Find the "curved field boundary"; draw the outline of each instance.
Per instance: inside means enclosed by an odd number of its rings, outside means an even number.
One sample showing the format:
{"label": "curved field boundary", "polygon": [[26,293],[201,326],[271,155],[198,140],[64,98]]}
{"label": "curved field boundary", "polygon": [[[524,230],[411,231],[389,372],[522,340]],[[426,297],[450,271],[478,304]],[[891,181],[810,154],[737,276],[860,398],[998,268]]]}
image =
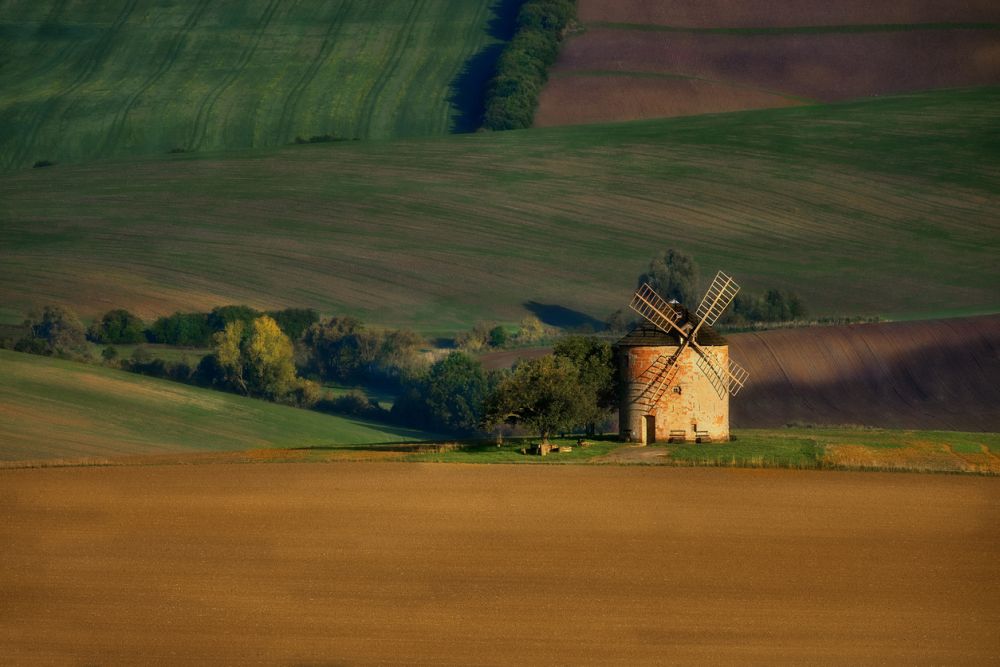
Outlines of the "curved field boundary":
{"label": "curved field boundary", "polygon": [[281,5],[281,0],[271,0],[262,13],[248,44],[223,80],[202,101],[194,120],[194,128],[189,147],[195,149],[201,147],[204,141],[208,126],[211,121],[211,115],[214,108],[219,99],[244,72],[245,68],[254,55],[263,36]]}
{"label": "curved field boundary", "polygon": [[34,147],[40,128],[49,120],[59,107],[87,82],[104,62],[114,45],[118,33],[122,30],[138,3],[138,0],[128,0],[111,25],[87,55],[82,68],[71,83],[48,100],[43,107],[36,112],[19,142],[20,146],[8,163],[7,167],[16,167],[30,160],[29,156]]}
{"label": "curved field boundary", "polygon": [[200,0],[183,25],[179,28],[170,45],[166,55],[156,69],[138,89],[130,96],[125,104],[117,113],[105,140],[102,154],[108,155],[113,153],[115,147],[119,145],[129,115],[143,95],[153,87],[170,69],[175,63],[186,42],[189,33],[200,21],[211,4],[211,0]]}
{"label": "curved field boundary", "polygon": [[335,38],[344,26],[344,19],[348,12],[348,2],[341,2],[336,12],[331,18],[322,39],[320,46],[311,60],[308,67],[301,75],[287,95],[281,111],[281,116],[278,123],[279,129],[287,135],[290,142],[297,131],[294,126],[293,119],[303,95],[333,51],[335,43]]}
{"label": "curved field boundary", "polygon": [[501,41],[492,34],[493,0],[375,3],[363,0],[283,2],[252,0],[242,3],[138,3],[130,14],[120,3],[101,3],[96,0],[43,0],[32,5],[24,2],[0,21],[0,51],[10,52],[10,65],[0,69],[0,170],[22,169],[43,158],[64,164],[118,155],[164,153],[177,148],[200,150],[286,145],[296,136],[332,133],[344,137],[388,137],[448,134],[453,114],[453,80],[471,58]]}
{"label": "curved field boundary", "polygon": [[412,5],[393,43],[393,47],[381,68],[381,72],[365,96],[360,108],[359,119],[360,124],[359,128],[362,135],[368,135],[373,124],[374,113],[379,100],[389,81],[393,79],[405,55],[419,15],[427,0],[416,0]]}

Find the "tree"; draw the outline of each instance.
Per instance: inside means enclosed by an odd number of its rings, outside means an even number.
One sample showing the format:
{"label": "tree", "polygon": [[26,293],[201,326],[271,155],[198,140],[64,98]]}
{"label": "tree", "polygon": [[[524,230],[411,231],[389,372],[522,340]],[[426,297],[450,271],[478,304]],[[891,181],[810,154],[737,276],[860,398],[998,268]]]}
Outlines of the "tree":
{"label": "tree", "polygon": [[311,394],[311,388],[298,388],[294,362],[294,352],[291,342],[273,319],[267,316],[260,316],[252,321],[248,329],[240,319],[229,322],[222,331],[216,333],[214,337],[214,357],[227,383],[242,394],[281,400],[298,389],[302,389],[303,395]]}
{"label": "tree", "polygon": [[214,344],[214,357],[222,371],[226,382],[244,395],[249,395],[250,389],[244,377],[244,370],[243,344],[245,328],[243,321],[234,321],[226,325],[224,329],[213,336]]}
{"label": "tree", "polygon": [[145,342],[144,323],[139,317],[124,309],[114,309],[104,314],[101,319],[94,322],[88,330],[88,337],[95,342],[103,344],[135,344]]}
{"label": "tree", "polygon": [[25,345],[25,349],[40,349],[43,354],[72,355],[83,355],[87,354],[85,329],[75,312],[65,307],[56,305],[44,306],[42,313],[32,313],[24,324],[30,328],[31,338],[42,342],[42,346],[32,345]]}
{"label": "tree", "polygon": [[273,399],[281,399],[294,389],[296,377],[292,344],[272,317],[262,316],[253,320],[249,337],[246,343],[244,353],[248,384],[253,393]]}
{"label": "tree", "polygon": [[657,254],[650,262],[648,271],[640,276],[638,280],[638,287],[647,282],[660,296],[668,300],[675,300],[693,309],[696,305],[699,298],[698,289],[698,268],[692,257],[674,249],[668,249]]}
{"label": "tree", "polygon": [[596,423],[605,419],[609,411],[616,407],[618,402],[618,383],[611,345],[607,342],[593,337],[579,336],[571,336],[558,341],[553,350],[555,357],[563,357],[572,361],[578,372],[577,380],[581,388],[589,394],[585,403],[587,409],[582,411],[582,418],[587,427],[587,432],[592,435],[596,430]]}
{"label": "tree", "polygon": [[524,424],[539,434],[544,445],[553,433],[568,429],[585,421],[595,410],[595,396],[579,383],[579,371],[568,357],[548,356],[518,364],[512,373],[502,378],[485,402],[482,424],[485,428],[490,429],[501,423]]}
{"label": "tree", "polygon": [[392,413],[396,420],[429,429],[461,433],[468,433],[476,431],[481,422],[483,405],[486,396],[487,384],[486,375],[480,363],[462,352],[453,352],[431,366],[426,376],[410,384],[393,406]]}
{"label": "tree", "polygon": [[500,325],[498,325],[489,330],[489,346],[496,348],[502,348],[509,342],[509,336],[505,328]]}

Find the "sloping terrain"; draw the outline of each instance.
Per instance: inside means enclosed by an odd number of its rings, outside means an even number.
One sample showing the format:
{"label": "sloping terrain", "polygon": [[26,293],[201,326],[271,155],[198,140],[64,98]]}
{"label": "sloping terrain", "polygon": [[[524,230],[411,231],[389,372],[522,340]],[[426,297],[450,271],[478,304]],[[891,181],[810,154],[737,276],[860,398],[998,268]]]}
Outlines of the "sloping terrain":
{"label": "sloping terrain", "polygon": [[233,451],[271,447],[334,446],[422,439],[419,432],[326,415],[100,367],[0,350],[0,461],[51,460],[101,460],[107,457],[226,450]]}
{"label": "sloping terrain", "polygon": [[29,0],[0,0],[0,169],[29,167],[38,160],[79,161],[114,155],[164,153],[168,151],[244,148],[287,144],[295,138],[332,133],[343,138],[443,134],[462,125],[466,97],[478,95],[484,79],[483,63],[498,40],[492,36],[493,0],[379,1],[348,0],[287,2],[277,0],[149,2],[131,0],[62,2]]}
{"label": "sloping terrain", "polygon": [[476,319],[518,321],[531,309],[581,313],[600,319],[626,304],[637,277],[657,250],[674,246],[694,256],[706,273],[723,267],[752,293],[773,287],[796,290],[813,315],[880,314],[895,318],[995,311],[1000,308],[998,250],[1000,239],[1000,88],[989,88],[869,100],[858,103],[630,123],[387,142],[355,142],[211,156],[187,155],[28,170],[0,176],[0,316],[18,322],[29,308],[58,301],[90,317],[121,306],[148,316],[242,302],[261,308],[300,306],[356,315],[376,324],[411,326],[430,333],[468,328]]}
{"label": "sloping terrain", "polygon": [[900,3],[743,3],[721,0],[711,3],[634,1],[617,3],[581,0],[578,14],[583,28],[567,40],[541,98],[536,127],[779,107],[812,102],[829,102],[915,91],[1000,83],[1000,5],[985,2],[941,3],[919,0]]}
{"label": "sloping terrain", "polygon": [[821,424],[851,424],[883,427],[1000,432],[1000,315],[948,320],[791,329],[729,336],[732,356],[751,371],[751,381],[731,403],[732,425],[744,428],[780,426],[791,423]]}

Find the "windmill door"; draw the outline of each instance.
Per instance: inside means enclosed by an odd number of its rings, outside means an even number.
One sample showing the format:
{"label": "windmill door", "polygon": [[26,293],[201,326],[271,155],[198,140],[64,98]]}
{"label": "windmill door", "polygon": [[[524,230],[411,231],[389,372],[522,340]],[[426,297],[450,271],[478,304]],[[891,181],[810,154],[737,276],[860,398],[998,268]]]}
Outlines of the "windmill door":
{"label": "windmill door", "polygon": [[656,442],[656,432],[655,415],[645,415],[644,418],[645,435],[644,444],[651,444]]}

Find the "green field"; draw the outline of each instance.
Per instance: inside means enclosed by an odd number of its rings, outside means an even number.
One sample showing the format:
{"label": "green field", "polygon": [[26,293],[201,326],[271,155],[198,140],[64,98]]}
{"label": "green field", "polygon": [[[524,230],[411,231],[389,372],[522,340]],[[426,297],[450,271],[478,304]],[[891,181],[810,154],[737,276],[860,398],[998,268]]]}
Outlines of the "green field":
{"label": "green field", "polygon": [[179,155],[27,170],[0,177],[0,318],[17,322],[28,308],[51,302],[64,302],[89,317],[120,306],[147,316],[241,302],[261,308],[305,306],[329,313],[350,313],[377,324],[410,326],[426,332],[454,332],[479,319],[520,320],[529,301],[538,313],[556,305],[600,318],[626,303],[637,276],[657,249],[675,245],[697,257],[706,276],[723,267],[749,289],[796,289],[814,315],[873,314],[896,317],[997,311],[1000,306],[1000,219],[1000,87],[909,95],[844,104],[618,124],[380,142],[350,142],[220,154]]}
{"label": "green field", "polygon": [[0,461],[55,459],[72,460],[155,454],[236,451],[261,448],[341,447],[359,444],[422,440],[425,436],[419,432],[336,417],[100,367],[0,350]]}
{"label": "green field", "polygon": [[75,162],[110,156],[284,145],[298,136],[332,134],[350,139],[427,135],[474,129],[466,118],[484,76],[484,63],[495,50],[493,0],[310,0],[283,3],[278,0],[149,2],[137,0],[77,1],[0,0],[0,169],[29,167],[37,161]]}

